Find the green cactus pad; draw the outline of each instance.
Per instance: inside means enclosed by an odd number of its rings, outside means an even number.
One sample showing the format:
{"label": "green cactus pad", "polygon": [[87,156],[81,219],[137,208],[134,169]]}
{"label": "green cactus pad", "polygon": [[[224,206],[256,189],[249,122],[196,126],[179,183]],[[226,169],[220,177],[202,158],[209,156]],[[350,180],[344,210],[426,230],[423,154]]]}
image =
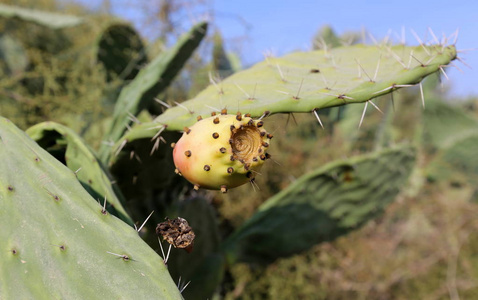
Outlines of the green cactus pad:
{"label": "green cactus pad", "polygon": [[32,22],[37,24],[43,26],[53,29],[61,29],[75,26],[79,25],[84,22],[83,18],[72,15],[61,14],[38,10],[0,4],[0,17],[7,18],[16,18],[20,19],[24,21]]}
{"label": "green cactus pad", "polygon": [[110,214],[102,212],[102,207],[85,190],[78,181],[74,173],[41,148],[24,133],[6,119],[0,117],[0,157],[2,164],[0,175],[0,263],[0,299],[178,299],[182,298],[175,284],[171,278],[162,260],[138,235],[134,229]]}
{"label": "green cactus pad", "polygon": [[159,130],[180,130],[195,123],[198,115],[207,115],[213,111],[219,111],[225,108],[231,113],[238,111],[249,113],[255,118],[274,113],[304,112],[309,113],[316,112],[320,109],[354,103],[362,103],[378,96],[393,92],[397,89],[417,84],[426,76],[436,72],[456,58],[456,50],[454,46],[444,46],[440,45],[411,47],[400,45],[396,46],[380,45],[373,46],[356,45],[326,50],[293,53],[279,58],[270,57],[249,69],[233,74],[222,82],[216,81],[194,98],[168,109],[153,121],[136,127],[134,132],[127,132],[111,150],[115,152],[122,143],[133,140],[137,137],[154,137]]}
{"label": "green cactus pad", "polygon": [[26,70],[30,62],[25,48],[17,38],[10,36],[6,34],[0,35],[0,70],[2,70],[6,76],[17,76]]}
{"label": "green cactus pad", "polygon": [[439,150],[437,154],[427,167],[426,169],[428,178],[432,180],[445,180],[454,184],[469,184],[477,189],[478,175],[478,161],[476,158],[478,151],[478,134],[476,130],[473,132],[468,132],[468,135],[460,135],[454,138],[454,142],[445,146]]}
{"label": "green cactus pad", "polygon": [[240,261],[260,263],[268,263],[277,258],[291,255],[304,251],[318,243],[332,240],[358,227],[381,214],[385,207],[394,200],[414,167],[415,153],[412,148],[406,146],[397,149],[387,150],[368,155],[335,162],[301,177],[288,187],[265,202],[251,218],[230,237],[225,241],[223,247],[229,263]]}
{"label": "green cactus pad", "polygon": [[[161,137],[151,144],[150,139],[138,139],[126,144],[124,148],[116,156],[112,157],[110,164],[110,171],[128,202],[127,208],[131,215],[135,219],[140,219],[145,217],[144,210],[140,216],[135,213],[141,207],[147,210],[146,215],[150,213],[152,203],[146,204],[148,201],[154,202],[151,193],[152,189],[157,192],[162,190],[171,195],[189,185],[186,180],[183,180],[174,173],[175,167],[172,158],[172,149],[169,145],[180,138],[180,133],[176,132],[164,132]],[[140,203],[144,203],[143,207]]]}
{"label": "green cactus pad", "polygon": [[52,122],[45,122],[36,125],[30,128],[26,131],[28,135],[47,151],[65,164],[71,170],[75,172],[77,177],[80,182],[93,198],[102,203],[107,199],[107,210],[131,225],[134,223],[121,204],[125,202],[120,191],[116,186],[112,184],[113,179],[107,170],[98,159],[94,153],[74,131],[60,124]]}
{"label": "green cactus pad", "polygon": [[[168,86],[201,42],[207,31],[207,23],[201,22],[194,26],[188,33],[181,37],[174,47],[160,54],[143,69],[138,74],[133,81],[122,89],[115,107],[113,121],[110,130],[105,139],[115,142],[119,140],[131,122],[130,117],[136,115],[163,90]],[[111,154],[109,146],[105,145],[100,150],[100,157],[104,162],[108,161],[109,155]]]}
{"label": "green cactus pad", "polygon": [[417,84],[426,76],[437,71],[456,57],[455,46],[408,47],[404,46],[374,46],[356,45],[348,47],[335,48],[329,51],[296,52],[277,59],[271,57],[247,70],[236,73],[221,82],[214,83],[194,98],[169,109],[155,120],[159,124],[167,124],[169,130],[179,130],[194,123],[197,115],[207,115],[213,107],[219,110],[226,108],[232,112],[239,111],[249,113],[254,117],[259,117],[266,113],[311,112],[322,108],[343,105],[349,103],[360,103],[393,91],[401,86]]}
{"label": "green cactus pad", "polygon": [[448,147],[452,145],[457,141],[477,132],[478,128],[478,120],[472,115],[463,110],[462,108],[448,104],[440,100],[435,100],[429,102],[423,113],[423,118],[424,136],[425,140],[431,147],[436,148]]}

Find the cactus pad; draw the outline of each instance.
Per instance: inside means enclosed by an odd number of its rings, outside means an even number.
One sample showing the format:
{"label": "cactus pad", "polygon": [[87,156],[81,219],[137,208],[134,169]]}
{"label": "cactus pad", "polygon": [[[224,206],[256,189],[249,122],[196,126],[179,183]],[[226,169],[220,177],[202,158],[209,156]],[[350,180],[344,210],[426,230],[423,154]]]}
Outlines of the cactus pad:
{"label": "cactus pad", "polygon": [[440,148],[452,146],[457,141],[477,132],[478,128],[478,120],[473,116],[458,106],[449,104],[440,100],[429,101],[426,108],[424,111],[423,124],[425,141],[433,148]]}
{"label": "cactus pad", "polygon": [[107,200],[107,211],[122,219],[122,220],[131,225],[134,223],[128,215],[123,206],[124,200],[120,191],[112,183],[112,177],[90,148],[85,143],[73,130],[55,122],[45,122],[35,125],[27,130],[27,134],[41,146],[66,165],[70,170],[74,171],[79,181],[92,197],[98,201],[103,201]]}
{"label": "cactus pad", "polygon": [[236,73],[221,82],[215,82],[192,99],[169,109],[156,119],[156,123],[167,124],[170,130],[179,130],[194,123],[197,115],[204,115],[210,112],[212,107],[220,110],[224,108],[250,113],[252,117],[259,117],[266,113],[311,112],[327,107],[364,102],[402,87],[419,83],[424,77],[437,71],[456,57],[456,50],[454,46],[443,47],[440,45],[423,47],[391,46],[386,45],[378,46],[355,45],[347,47],[335,48],[328,52],[324,50],[294,53],[278,58],[271,57],[247,70]]}
{"label": "cactus pad", "polygon": [[476,158],[478,151],[478,135],[476,131],[474,132],[469,132],[468,135],[464,136],[455,137],[454,142],[441,148],[426,169],[428,178],[432,180],[445,180],[455,184],[460,184],[467,183],[477,188],[478,176],[478,161]]}
{"label": "cactus pad", "polygon": [[[206,33],[207,29],[207,23],[201,22],[196,25],[187,33],[180,38],[174,47],[160,54],[143,69],[138,74],[135,79],[122,89],[116,104],[113,116],[113,121],[106,139],[116,142],[123,134],[131,122],[131,115],[135,116],[151,102],[155,96],[166,88],[169,84],[179,72],[185,63],[199,45]],[[104,145],[99,151],[99,155],[103,162],[107,162],[110,154],[108,146]]]}
{"label": "cactus pad", "polygon": [[120,220],[106,212],[102,208],[85,190],[78,181],[74,173],[41,148],[24,133],[6,119],[0,117],[0,157],[2,164],[0,175],[0,264],[0,299],[7,299],[182,299],[178,289],[169,274],[162,260],[139,236],[135,230]]}
{"label": "cactus pad", "polygon": [[76,26],[84,22],[83,18],[72,15],[68,15],[49,12],[31,9],[23,8],[22,7],[0,4],[0,17],[7,18],[17,18],[21,20],[31,22],[53,29],[61,29]]}
{"label": "cactus pad", "polygon": [[368,155],[331,163],[298,179],[286,189],[267,200],[251,218],[229,238],[225,241],[223,246],[229,263],[240,261],[260,263],[268,263],[277,258],[291,255],[304,251],[318,243],[332,240],[353,230],[379,215],[389,203],[393,201],[414,167],[415,155],[413,148],[406,146],[400,148],[386,150]]}
{"label": "cactus pad", "polygon": [[414,47],[399,45],[395,46],[385,45],[356,45],[326,50],[293,53],[279,58],[270,57],[247,70],[235,73],[221,82],[210,79],[212,84],[194,98],[168,109],[152,122],[142,124],[124,135],[111,150],[113,152],[126,142],[139,138],[154,137],[158,131],[167,130],[177,131],[194,124],[198,115],[207,115],[213,110],[218,112],[224,109],[249,113],[254,118],[276,113],[304,112],[317,114],[320,109],[354,103],[364,103],[374,98],[394,91],[398,89],[420,83],[423,78],[439,70],[456,58],[456,50],[454,46],[435,45],[427,46],[423,45]]}

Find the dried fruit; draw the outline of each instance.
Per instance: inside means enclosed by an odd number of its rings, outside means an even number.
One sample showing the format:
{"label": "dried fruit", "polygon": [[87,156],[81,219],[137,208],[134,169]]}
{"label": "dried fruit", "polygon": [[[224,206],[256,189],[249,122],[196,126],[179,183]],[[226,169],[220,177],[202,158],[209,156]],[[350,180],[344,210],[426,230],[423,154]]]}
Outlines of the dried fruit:
{"label": "dried fruit", "polygon": [[253,180],[268,155],[264,155],[269,146],[271,135],[265,132],[263,120],[255,120],[248,116],[239,114],[233,115],[222,114],[199,120],[196,124],[188,128],[180,139],[174,146],[173,157],[178,172],[198,188],[215,189],[225,192],[230,188],[236,187]]}
{"label": "dried fruit", "polygon": [[179,218],[173,219],[166,218],[166,221],[158,224],[156,228],[156,233],[158,236],[162,236],[165,240],[176,248],[185,249],[189,254],[192,250],[194,244],[195,234],[188,222],[183,218],[177,217]]}

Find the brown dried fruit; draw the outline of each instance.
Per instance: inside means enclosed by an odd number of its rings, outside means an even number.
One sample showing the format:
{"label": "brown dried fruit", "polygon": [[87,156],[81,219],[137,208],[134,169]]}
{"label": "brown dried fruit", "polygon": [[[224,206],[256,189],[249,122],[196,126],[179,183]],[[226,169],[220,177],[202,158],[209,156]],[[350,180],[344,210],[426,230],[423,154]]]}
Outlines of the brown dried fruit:
{"label": "brown dried fruit", "polygon": [[192,251],[194,242],[195,235],[192,229],[189,225],[187,221],[183,218],[177,217],[179,218],[173,219],[166,218],[166,221],[158,224],[156,228],[156,233],[158,236],[162,236],[164,240],[165,240],[176,248],[184,249],[189,253]]}

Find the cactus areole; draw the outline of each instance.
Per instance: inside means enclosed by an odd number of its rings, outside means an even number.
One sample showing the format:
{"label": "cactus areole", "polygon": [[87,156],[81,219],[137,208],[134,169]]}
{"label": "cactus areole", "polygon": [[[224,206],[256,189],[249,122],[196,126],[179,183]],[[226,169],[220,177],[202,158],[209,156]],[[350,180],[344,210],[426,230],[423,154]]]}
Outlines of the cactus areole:
{"label": "cactus areole", "polygon": [[229,188],[236,187],[253,180],[263,164],[270,156],[267,152],[272,135],[264,129],[262,120],[254,120],[247,114],[228,115],[224,110],[219,116],[213,113],[211,117],[204,119],[198,116],[198,122],[191,127],[185,128],[182,136],[174,146],[173,155],[177,173],[181,175],[194,184],[194,189],[203,188],[220,190],[225,193]]}

